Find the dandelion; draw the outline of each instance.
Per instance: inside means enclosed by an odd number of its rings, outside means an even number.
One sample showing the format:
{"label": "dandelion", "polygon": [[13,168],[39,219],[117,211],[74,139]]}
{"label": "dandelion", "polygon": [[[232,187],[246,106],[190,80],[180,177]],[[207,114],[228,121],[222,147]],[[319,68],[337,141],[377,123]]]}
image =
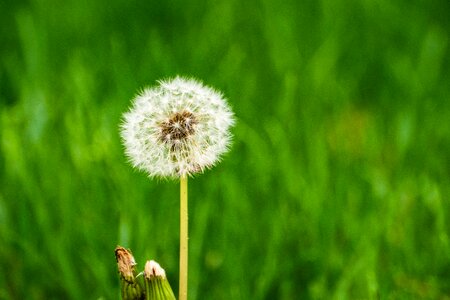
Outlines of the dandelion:
{"label": "dandelion", "polygon": [[231,138],[229,128],[234,122],[233,114],[228,106],[221,93],[210,88],[195,80],[176,77],[174,80],[161,81],[159,86],[144,90],[136,96],[132,108],[124,116],[124,121],[121,127],[121,134],[127,155],[134,167],[147,172],[150,177],[181,177],[202,172],[206,169],[212,167],[228,149]]}
{"label": "dandelion", "polygon": [[188,202],[187,177],[199,173],[215,165],[229,148],[231,140],[230,128],[234,123],[234,116],[226,101],[221,93],[195,80],[178,77],[165,81],[160,81],[158,86],[144,90],[134,98],[131,109],[124,114],[121,130],[121,134],[126,153],[133,166],[145,172],[151,177],[180,178],[180,277],[179,300],[187,299],[188,250]]}

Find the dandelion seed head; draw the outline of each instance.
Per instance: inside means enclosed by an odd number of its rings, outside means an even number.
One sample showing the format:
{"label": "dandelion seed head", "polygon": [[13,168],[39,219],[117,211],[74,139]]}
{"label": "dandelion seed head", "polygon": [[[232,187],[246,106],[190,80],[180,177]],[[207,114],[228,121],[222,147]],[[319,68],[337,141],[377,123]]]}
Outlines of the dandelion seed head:
{"label": "dandelion seed head", "polygon": [[132,106],[129,111],[124,114],[121,129],[121,135],[125,148],[126,154],[135,167],[148,173],[150,177],[178,177],[200,173],[216,164],[228,149],[231,141],[230,127],[234,124],[234,116],[226,101],[221,93],[195,80],[178,77],[165,81],[160,81],[158,86],[145,89],[134,98]]}

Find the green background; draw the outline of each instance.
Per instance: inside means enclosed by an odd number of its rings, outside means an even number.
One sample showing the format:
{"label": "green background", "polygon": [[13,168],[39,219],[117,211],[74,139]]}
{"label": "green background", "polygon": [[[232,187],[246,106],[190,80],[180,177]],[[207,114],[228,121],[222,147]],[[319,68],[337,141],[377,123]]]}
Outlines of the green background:
{"label": "green background", "polygon": [[237,117],[232,149],[216,167],[190,181],[190,299],[450,299],[450,287],[450,50],[450,1],[417,0],[223,1],[34,0],[22,1],[5,0],[0,2],[0,299],[118,299],[119,291],[114,249],[118,244],[132,249],[141,270],[146,259],[156,259],[165,269],[176,294],[178,287],[178,182],[148,179],[145,174],[132,169],[124,155],[118,131],[122,113],[129,107],[131,99],[143,87],[179,74],[198,78],[224,92]]}

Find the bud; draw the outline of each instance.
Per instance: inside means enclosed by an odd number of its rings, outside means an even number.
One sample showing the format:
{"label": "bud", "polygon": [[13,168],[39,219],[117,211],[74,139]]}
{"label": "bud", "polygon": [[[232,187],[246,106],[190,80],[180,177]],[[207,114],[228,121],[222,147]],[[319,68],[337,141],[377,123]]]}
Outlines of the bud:
{"label": "bud", "polygon": [[144,272],[145,286],[145,290],[146,300],[176,300],[175,296],[167,279],[165,272],[157,262],[152,260],[146,262]]}
{"label": "bud", "polygon": [[139,300],[144,299],[144,294],[142,285],[137,279],[135,268],[136,264],[135,260],[130,250],[128,250],[118,245],[115,250],[115,254],[117,262],[120,278],[121,292],[121,296],[123,300]]}

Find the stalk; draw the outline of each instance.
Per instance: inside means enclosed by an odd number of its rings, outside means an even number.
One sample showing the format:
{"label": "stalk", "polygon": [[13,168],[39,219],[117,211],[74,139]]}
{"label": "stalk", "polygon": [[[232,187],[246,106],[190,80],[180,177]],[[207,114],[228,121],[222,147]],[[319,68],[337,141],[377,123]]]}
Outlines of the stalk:
{"label": "stalk", "polygon": [[188,290],[188,181],[187,176],[183,175],[180,179],[180,253],[179,288],[179,300],[187,300]]}

